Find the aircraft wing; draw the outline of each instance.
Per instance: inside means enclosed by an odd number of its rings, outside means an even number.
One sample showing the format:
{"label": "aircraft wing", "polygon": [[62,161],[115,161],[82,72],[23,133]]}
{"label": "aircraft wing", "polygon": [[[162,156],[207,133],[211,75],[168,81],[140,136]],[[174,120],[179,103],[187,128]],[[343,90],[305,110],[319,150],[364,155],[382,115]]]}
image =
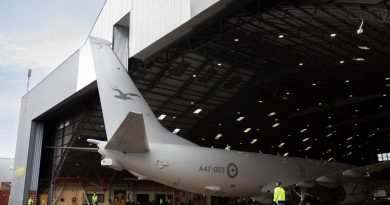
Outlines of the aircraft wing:
{"label": "aircraft wing", "polygon": [[379,171],[386,168],[390,168],[390,161],[384,161],[386,162],[381,162],[364,166],[351,168],[349,169],[334,173],[318,177],[314,179],[303,181],[298,182],[296,185],[302,187],[308,187],[308,188],[316,186],[316,182],[323,186],[329,187],[332,188],[338,184],[342,179],[343,177],[358,178],[368,177],[371,172]]}
{"label": "aircraft wing", "polygon": [[114,134],[107,143],[105,147],[107,149],[119,151],[125,153],[141,153],[149,151],[148,143],[147,141],[145,128],[143,115],[138,113],[129,112]]}

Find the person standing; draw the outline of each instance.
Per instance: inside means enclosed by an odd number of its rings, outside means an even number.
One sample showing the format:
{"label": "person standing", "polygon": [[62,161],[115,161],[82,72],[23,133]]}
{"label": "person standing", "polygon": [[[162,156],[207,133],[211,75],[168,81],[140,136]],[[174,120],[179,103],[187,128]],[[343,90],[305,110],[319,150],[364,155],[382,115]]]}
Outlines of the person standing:
{"label": "person standing", "polygon": [[96,194],[96,193],[95,191],[92,197],[92,203],[93,205],[97,205],[98,197]]}
{"label": "person standing", "polygon": [[29,197],[29,198],[27,202],[28,205],[33,205],[34,202],[32,198],[33,197]]}
{"label": "person standing", "polygon": [[275,205],[285,205],[285,191],[283,187],[281,185],[283,184],[279,181],[277,182],[276,183],[276,188],[274,190],[274,198],[273,200]]}

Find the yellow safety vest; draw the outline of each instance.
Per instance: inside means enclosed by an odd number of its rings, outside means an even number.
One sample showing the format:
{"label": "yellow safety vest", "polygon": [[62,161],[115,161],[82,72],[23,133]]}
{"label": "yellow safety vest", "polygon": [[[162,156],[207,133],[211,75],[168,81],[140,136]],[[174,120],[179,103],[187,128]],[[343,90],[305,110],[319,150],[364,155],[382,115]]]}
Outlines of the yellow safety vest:
{"label": "yellow safety vest", "polygon": [[93,195],[92,198],[92,202],[95,203],[99,200],[98,199],[97,195]]}
{"label": "yellow safety vest", "polygon": [[274,199],[273,201],[277,203],[280,202],[284,202],[285,200],[285,190],[281,187],[276,187],[274,190]]}
{"label": "yellow safety vest", "polygon": [[33,205],[33,199],[29,198],[28,201],[28,205]]}

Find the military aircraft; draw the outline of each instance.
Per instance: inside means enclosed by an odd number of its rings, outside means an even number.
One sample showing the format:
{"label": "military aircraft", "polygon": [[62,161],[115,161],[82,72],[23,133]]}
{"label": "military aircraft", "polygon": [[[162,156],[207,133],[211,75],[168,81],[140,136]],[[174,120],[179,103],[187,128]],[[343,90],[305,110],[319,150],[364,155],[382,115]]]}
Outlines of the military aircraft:
{"label": "military aircraft", "polygon": [[[79,148],[84,151],[97,151],[102,155],[101,165],[117,170],[126,170],[141,179],[146,178],[178,189],[201,194],[207,194],[215,196],[242,196],[255,197],[260,203],[272,203],[272,193],[276,181],[282,181],[284,186],[288,188],[301,188],[300,196],[308,195],[310,189],[316,190],[319,186],[325,190],[333,190],[331,195],[321,189],[320,193],[326,193],[322,200],[332,200],[339,203],[358,203],[367,198],[364,186],[359,183],[369,172],[376,171],[389,166],[388,162],[379,163],[361,167],[355,167],[341,163],[247,152],[201,147],[172,133],[162,126],[133,82],[108,43],[96,39],[91,41],[91,47],[107,137],[107,141],[100,141],[89,138],[88,143],[96,144],[98,148]],[[73,147],[68,149],[80,149]]]}

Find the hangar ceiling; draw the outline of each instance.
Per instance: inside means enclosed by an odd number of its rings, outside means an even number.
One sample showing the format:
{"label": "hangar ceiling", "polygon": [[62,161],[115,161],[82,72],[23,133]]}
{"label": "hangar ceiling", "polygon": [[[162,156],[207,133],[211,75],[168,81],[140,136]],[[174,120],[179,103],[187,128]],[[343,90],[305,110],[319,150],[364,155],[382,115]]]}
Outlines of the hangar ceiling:
{"label": "hangar ceiling", "polygon": [[[201,146],[338,161],[359,165],[376,162],[378,153],[390,152],[390,102],[390,72],[388,67],[390,59],[389,5],[387,1],[306,1],[290,0],[280,1],[251,0],[241,4],[233,4],[196,29],[189,35],[145,61],[129,58],[129,73],[162,124],[171,131]],[[65,109],[60,119],[50,119],[53,123],[52,128],[61,124],[64,116],[72,116],[74,124],[69,145],[88,147],[87,138],[105,139],[105,134],[99,99],[96,92]],[[128,173],[119,173],[99,166],[100,156],[95,153],[82,153],[75,151],[66,151],[57,155],[58,159],[54,168],[55,176],[62,177],[124,178],[129,177]],[[361,24],[364,33],[356,34]],[[51,153],[46,148],[44,152]]]}
{"label": "hangar ceiling", "polygon": [[[376,154],[390,151],[389,129],[388,125],[390,114],[389,104],[390,74],[388,66],[390,59],[389,45],[390,39],[388,9],[388,1],[263,1],[253,0],[240,7],[228,8],[209,22],[199,27],[191,34],[163,51],[149,61],[141,62],[131,58],[129,72],[157,116],[166,115],[161,121],[169,130],[179,129],[178,134],[202,146],[276,154],[346,162],[354,164],[365,164],[376,160]],[[363,33],[357,35],[357,31],[362,24]]]}

